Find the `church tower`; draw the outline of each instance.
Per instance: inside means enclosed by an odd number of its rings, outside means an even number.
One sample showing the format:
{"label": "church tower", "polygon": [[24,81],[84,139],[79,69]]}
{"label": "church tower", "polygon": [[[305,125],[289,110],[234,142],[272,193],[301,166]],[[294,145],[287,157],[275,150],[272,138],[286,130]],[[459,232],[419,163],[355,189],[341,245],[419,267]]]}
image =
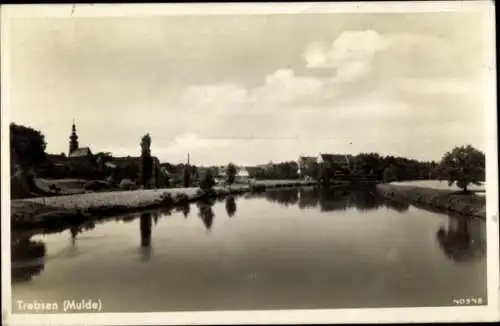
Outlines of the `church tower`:
{"label": "church tower", "polygon": [[74,122],[73,120],[72,131],[70,138],[69,148],[69,152],[68,157],[74,150],[78,149],[79,146],[78,141],[78,137],[76,133],[76,127]]}

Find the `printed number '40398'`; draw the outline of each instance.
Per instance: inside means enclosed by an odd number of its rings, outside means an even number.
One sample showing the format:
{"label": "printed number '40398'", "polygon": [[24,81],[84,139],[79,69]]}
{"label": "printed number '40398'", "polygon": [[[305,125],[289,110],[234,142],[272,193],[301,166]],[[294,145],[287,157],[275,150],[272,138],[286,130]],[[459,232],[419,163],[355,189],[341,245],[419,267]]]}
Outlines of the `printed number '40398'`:
{"label": "printed number '40398'", "polygon": [[464,298],[459,298],[453,299],[453,303],[456,305],[480,305],[484,303],[483,298],[481,297],[466,297]]}

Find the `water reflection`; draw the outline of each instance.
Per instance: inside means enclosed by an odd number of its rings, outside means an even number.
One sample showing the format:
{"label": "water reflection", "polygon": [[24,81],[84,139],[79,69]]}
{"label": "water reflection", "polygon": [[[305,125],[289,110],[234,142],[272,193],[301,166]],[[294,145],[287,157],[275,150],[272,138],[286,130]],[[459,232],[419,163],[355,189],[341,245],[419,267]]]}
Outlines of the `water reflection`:
{"label": "water reflection", "polygon": [[233,217],[235,214],[237,210],[236,201],[234,196],[230,196],[226,198],[225,202],[225,206],[228,217]]}
{"label": "water reflection", "polygon": [[11,252],[11,270],[12,282],[15,283],[27,282],[31,281],[33,277],[40,274],[44,268],[44,259],[46,252],[46,248],[44,243],[40,241],[34,241],[29,238],[31,237],[23,237],[17,238],[15,234],[12,235]]}
{"label": "water reflection", "polygon": [[272,190],[262,194],[268,201],[278,203],[287,206],[298,204],[299,209],[318,208],[321,212],[342,211],[352,208],[362,212],[376,209],[383,207],[393,209],[399,212],[406,212],[409,208],[409,204],[393,202],[387,200],[379,195],[374,187],[347,188],[318,188],[313,187],[309,188]]}
{"label": "water reflection", "polygon": [[298,189],[292,188],[288,189],[276,189],[270,190],[264,193],[263,194],[267,200],[274,203],[274,202],[287,206],[293,205],[297,203],[299,199],[299,196],[297,190]]}
{"label": "water reflection", "polygon": [[76,244],[76,242],[78,234],[91,230],[95,228],[95,222],[91,221],[85,223],[80,225],[76,225],[69,228],[70,233],[71,237],[71,251],[68,253],[71,255],[76,255],[78,254]]}
{"label": "water reflection", "polygon": [[152,223],[153,219],[151,213],[144,213],[140,215],[140,224],[141,246],[141,251],[143,260],[149,260],[151,256],[151,245]]}
{"label": "water reflection", "polygon": [[388,207],[389,208],[402,213],[408,211],[410,206],[410,204],[408,203],[401,203],[396,201],[390,200],[386,199],[388,200],[384,200],[384,206]]}
{"label": "water reflection", "polygon": [[190,203],[188,202],[181,204],[181,206],[177,208],[177,211],[181,211],[185,219],[186,218],[189,216],[190,212]]}
{"label": "water reflection", "polygon": [[270,191],[264,194],[267,200],[288,206],[298,203],[299,209],[318,208],[323,212],[327,212],[341,210],[346,210],[354,206],[359,211],[364,211],[376,209],[384,205],[390,208],[395,207],[400,211],[408,209],[408,205],[396,206],[396,204],[388,205],[384,199],[377,194],[375,188],[369,187],[364,188],[307,188]]}
{"label": "water reflection", "polygon": [[317,207],[318,206],[319,196],[319,189],[317,188],[310,188],[308,189],[299,189],[298,194],[299,199],[298,202],[298,206],[300,209],[313,208]]}
{"label": "water reflection", "polygon": [[325,212],[335,211],[340,210],[347,210],[352,205],[351,194],[347,193],[341,189],[322,189],[319,193],[318,203],[319,205],[320,211]]}
{"label": "water reflection", "polygon": [[473,218],[449,216],[447,228],[441,226],[437,232],[436,237],[440,247],[448,258],[455,261],[460,262],[468,261],[484,257],[486,250],[486,238],[485,229],[481,227],[482,225],[478,219]]}
{"label": "water reflection", "polygon": [[152,217],[150,213],[144,213],[140,215],[140,225],[141,243],[141,247],[150,247],[151,243],[151,237],[152,221]]}
{"label": "water reflection", "polygon": [[213,222],[215,215],[213,211],[212,207],[215,203],[215,200],[204,200],[204,201],[197,203],[198,210],[198,215],[202,220],[205,226],[208,231],[212,229]]}

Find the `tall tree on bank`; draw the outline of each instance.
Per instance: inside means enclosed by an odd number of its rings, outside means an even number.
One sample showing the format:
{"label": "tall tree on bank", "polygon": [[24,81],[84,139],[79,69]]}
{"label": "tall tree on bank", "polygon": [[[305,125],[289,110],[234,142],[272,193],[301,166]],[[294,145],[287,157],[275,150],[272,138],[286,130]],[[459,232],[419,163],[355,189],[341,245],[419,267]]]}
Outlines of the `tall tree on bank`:
{"label": "tall tree on bank", "polygon": [[235,165],[231,163],[229,163],[227,167],[226,174],[227,179],[226,181],[228,186],[230,186],[235,182],[237,170]]}
{"label": "tall tree on bank", "polygon": [[200,188],[205,191],[211,190],[214,185],[215,185],[215,181],[211,170],[209,169],[207,169],[207,170],[200,181]]}
{"label": "tall tree on bank", "polygon": [[46,160],[46,144],[44,135],[39,131],[32,128],[12,123],[10,125],[11,166],[11,199],[30,197],[33,194],[44,194],[42,190],[37,187],[35,181],[35,172],[37,167]]}
{"label": "tall tree on bank", "polygon": [[188,188],[190,185],[191,170],[190,163],[190,154],[188,153],[186,166],[185,164],[183,172],[183,186],[184,188]]}
{"label": "tall tree on bank", "polygon": [[442,159],[439,166],[439,170],[442,175],[448,182],[449,186],[453,185],[454,183],[465,192],[468,191],[467,187],[471,184],[480,185],[482,180],[484,182],[485,172],[485,154],[470,145],[464,146],[456,147],[451,151],[445,154]]}
{"label": "tall tree on bank", "polygon": [[10,140],[11,150],[15,152],[22,168],[27,171],[28,170],[34,168],[45,161],[46,157],[46,144],[44,135],[41,132],[29,127],[24,126],[11,123],[10,126]]}
{"label": "tall tree on bank", "polygon": [[142,137],[141,142],[141,156],[140,161],[139,180],[141,185],[145,188],[149,188],[150,184],[150,180],[152,176],[153,172],[153,160],[151,154],[151,138],[149,134],[147,134]]}

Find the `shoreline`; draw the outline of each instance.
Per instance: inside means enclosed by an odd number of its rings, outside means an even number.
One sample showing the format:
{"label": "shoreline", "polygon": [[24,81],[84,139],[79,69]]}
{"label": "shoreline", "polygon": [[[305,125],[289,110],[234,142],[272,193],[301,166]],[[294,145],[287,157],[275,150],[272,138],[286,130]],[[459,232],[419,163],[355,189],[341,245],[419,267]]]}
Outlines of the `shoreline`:
{"label": "shoreline", "polygon": [[486,219],[486,197],[476,195],[473,193],[465,194],[458,191],[443,189],[437,189],[426,187],[422,187],[406,185],[382,184],[378,184],[376,187],[379,193],[388,200],[399,202],[409,203],[415,206],[438,212],[464,216],[468,216]]}
{"label": "shoreline", "polygon": [[229,187],[216,186],[206,192],[198,188],[180,188],[146,189],[127,191],[100,192],[69,195],[11,200],[11,230],[21,231],[44,228],[60,228],[116,215],[141,212],[145,210],[180,207],[195,202],[220,198],[247,193],[256,193],[263,192],[269,189],[311,186],[316,186],[317,182],[313,181],[292,180],[260,181],[252,185],[242,184],[236,184]]}

